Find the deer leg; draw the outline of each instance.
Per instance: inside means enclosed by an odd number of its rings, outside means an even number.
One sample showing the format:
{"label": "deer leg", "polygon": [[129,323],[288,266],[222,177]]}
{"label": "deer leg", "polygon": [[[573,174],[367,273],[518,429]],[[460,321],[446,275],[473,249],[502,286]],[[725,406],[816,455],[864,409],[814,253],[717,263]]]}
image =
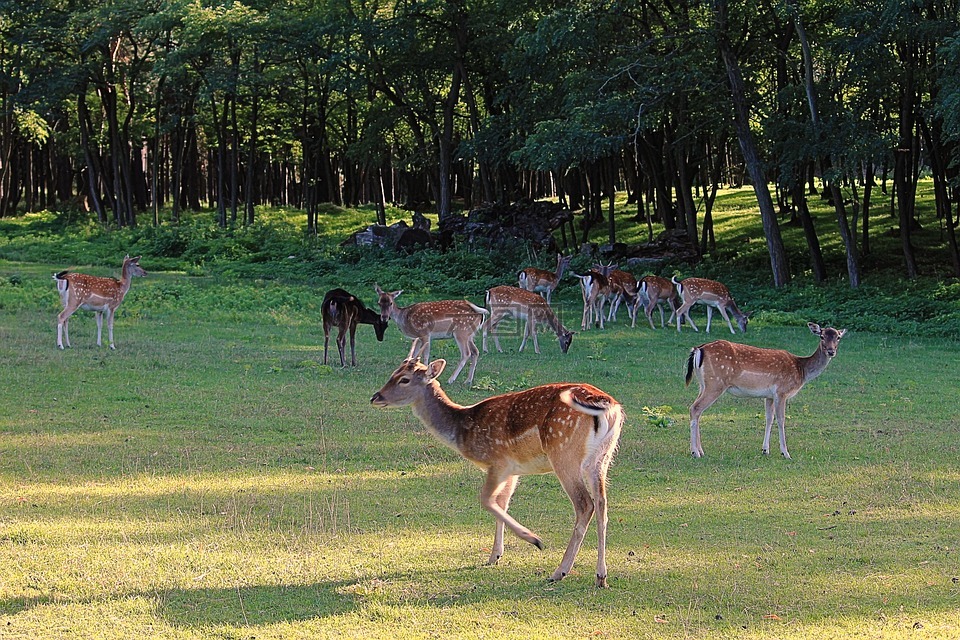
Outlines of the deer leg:
{"label": "deer leg", "polygon": [[550,577],[549,581],[559,581],[568,575],[581,546],[591,519],[595,510],[594,498],[586,485],[582,476],[583,470],[579,465],[564,465],[559,459],[553,466],[562,485],[573,505],[575,513],[574,529],[560,564]]}
{"label": "deer leg", "polygon": [[352,366],[357,366],[357,363],[355,353],[355,335],[357,328],[357,322],[353,321],[350,325],[350,340],[351,360]]}
{"label": "deer leg", "polygon": [[702,447],[699,423],[702,413],[718,400],[723,392],[708,391],[701,381],[700,389],[700,393],[691,406],[690,410],[691,422],[690,426],[691,430],[691,452],[694,457],[698,458],[703,457],[704,453]]}
{"label": "deer leg", "polygon": [[341,363],[341,367],[346,367],[345,356],[346,327],[342,325],[338,325],[338,334],[336,340]]}
{"label": "deer leg", "polygon": [[97,347],[101,346],[101,340],[103,317],[103,311],[95,311],[95,319],[97,327]]}
{"label": "deer leg", "polygon": [[769,444],[772,428],[772,424],[774,417],[774,398],[764,398],[765,416],[765,431],[762,451],[763,455],[769,455]]}
{"label": "deer leg", "polygon": [[721,306],[717,307],[717,308],[723,318],[727,322],[728,326],[733,334],[737,333],[736,332],[733,327],[730,319],[725,309]]}
{"label": "deer leg", "polygon": [[791,457],[788,451],[787,447],[785,427],[785,410],[787,399],[780,396],[775,403],[774,407],[779,428],[780,444],[780,448],[782,455],[789,460]]}
{"label": "deer leg", "polygon": [[328,361],[328,348],[330,328],[325,322],[324,327],[324,347],[323,364],[326,365]]}
{"label": "deer leg", "polygon": [[495,467],[491,467],[481,491],[480,500],[482,507],[493,514],[497,521],[509,528],[519,537],[542,550],[543,546],[541,539],[507,513],[506,509],[497,502],[496,497],[503,492],[503,488],[511,475]]}
{"label": "deer leg", "polygon": [[[110,349],[115,349],[114,339],[113,334],[115,313],[115,309],[108,309],[104,312],[106,316],[108,331],[108,335],[109,345]],[[99,326],[98,328],[98,335],[99,333]],[[98,345],[99,347],[99,340]]]}
{"label": "deer leg", "polygon": [[58,327],[57,344],[60,349],[64,349],[64,339],[67,347],[70,347],[68,327],[69,319],[76,309],[70,309],[69,307],[65,307],[63,311],[58,316]]}
{"label": "deer leg", "polygon": [[534,319],[528,317],[527,322],[529,333],[532,337],[534,345],[535,353],[539,355],[540,353],[536,328],[536,323]]}
{"label": "deer leg", "polygon": [[[505,513],[508,509],[510,500],[515,490],[518,483],[519,477],[514,475],[507,478],[500,491],[494,498],[496,502]],[[504,524],[502,520],[497,519],[496,524],[494,544],[487,565],[496,565],[502,557],[504,550],[503,536],[504,532]]]}
{"label": "deer leg", "polygon": [[710,331],[712,320],[713,308],[710,304],[706,306],[707,319],[706,332],[709,333]]}
{"label": "deer leg", "polygon": [[468,346],[471,362],[467,380],[467,384],[472,384],[476,367],[478,363],[479,355],[479,350],[475,344],[472,334],[469,339]]}
{"label": "deer leg", "polygon": [[583,465],[581,471],[583,477],[587,479],[587,486],[591,493],[595,507],[598,536],[598,555],[596,577],[596,587],[601,588],[607,588],[607,568],[605,560],[606,546],[606,534],[608,521],[606,491],[606,479],[608,469],[613,457],[619,437],[619,430],[610,432],[598,449],[595,459]]}

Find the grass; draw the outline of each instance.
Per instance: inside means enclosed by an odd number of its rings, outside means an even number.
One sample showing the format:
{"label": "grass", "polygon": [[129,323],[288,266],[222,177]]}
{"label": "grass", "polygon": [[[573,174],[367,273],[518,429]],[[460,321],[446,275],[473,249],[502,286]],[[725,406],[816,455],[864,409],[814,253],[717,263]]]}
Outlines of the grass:
{"label": "grass", "polygon": [[[494,521],[476,503],[481,475],[429,437],[408,410],[376,411],[368,402],[408,349],[392,326],[381,344],[365,326],[358,334],[359,368],[324,367],[317,294],[296,285],[153,274],[136,282],[116,321],[117,351],[96,348],[93,318],[80,312],[72,323],[73,350],[55,349],[56,296],[48,276],[58,265],[0,262],[0,281],[17,274],[19,285],[0,288],[0,359],[4,364],[0,419],[0,634],[5,638],[427,638],[615,637],[704,638],[956,637],[960,632],[960,593],[956,533],[960,518],[960,412],[953,391],[960,387],[960,345],[954,342],[856,331],[844,338],[837,360],[787,407],[792,460],[761,456],[762,402],[724,398],[702,419],[706,459],[689,458],[686,411],[696,392],[681,383],[686,353],[706,335],[615,326],[579,333],[566,357],[545,336],[542,355],[514,353],[519,336],[503,337],[507,352],[482,357],[473,390],[456,383],[447,389],[461,403],[550,380],[588,380],[622,400],[629,417],[611,477],[610,590],[594,590],[595,530],[591,528],[572,575],[558,585],[546,582],[569,537],[573,510],[553,477],[524,478],[510,511],[547,542],[543,553],[509,535],[502,565],[485,567]],[[759,322],[739,341],[809,353],[816,340],[806,329]],[[433,349],[437,357],[456,358],[454,345],[442,342]],[[580,315],[569,299],[562,311],[568,326]]]}
{"label": "grass", "polygon": [[[797,282],[786,290],[770,291],[768,259],[749,191],[738,190],[717,199],[718,253],[699,265],[664,265],[663,274],[716,276],[730,283],[743,309],[757,312],[740,341],[807,354],[817,345],[806,321],[850,328],[835,362],[787,406],[787,430],[793,460],[761,456],[762,402],[724,397],[702,417],[704,460],[690,459],[687,409],[697,392],[682,383],[688,349],[708,339],[730,337],[720,321],[711,335],[615,325],[578,334],[565,357],[545,333],[540,354],[516,353],[520,335],[502,336],[506,353],[482,356],[474,386],[444,385],[462,403],[545,382],[582,379],[608,391],[623,403],[629,416],[610,478],[609,591],[592,587],[597,540],[592,526],[571,576],[559,584],[546,583],[569,539],[573,508],[552,476],[524,478],[510,511],[545,540],[543,553],[509,534],[500,566],[485,567],[494,521],[477,504],[481,474],[428,436],[409,410],[377,411],[368,402],[409,349],[392,326],[381,344],[367,326],[358,331],[358,368],[323,366],[319,305],[326,288],[343,285],[372,303],[374,282],[404,290],[406,302],[466,295],[479,304],[485,286],[512,281],[516,252],[391,255],[329,248],[346,233],[372,221],[372,211],[328,210],[318,242],[298,237],[302,215],[278,210],[258,228],[213,233],[197,221],[195,227],[102,231],[45,214],[0,221],[0,637],[5,638],[578,638],[944,638],[960,636],[960,574],[956,533],[960,520],[960,386],[957,285],[940,271],[947,263],[932,223],[921,234],[923,281],[899,280],[893,221],[879,215],[865,285],[854,292],[843,283],[843,250],[824,233],[826,259],[835,278],[825,286],[809,283],[798,229],[784,227]],[[116,319],[116,351],[96,348],[92,314],[80,312],[73,318],[70,351],[55,349],[57,297],[49,274],[66,266],[114,276],[126,251],[143,254],[149,277],[136,280]],[[565,325],[579,326],[579,294],[569,281],[556,297]],[[645,241],[645,228],[625,224],[632,212],[623,205],[621,240]],[[456,360],[454,344],[440,341],[433,356]],[[829,230],[830,210],[813,211]]]}

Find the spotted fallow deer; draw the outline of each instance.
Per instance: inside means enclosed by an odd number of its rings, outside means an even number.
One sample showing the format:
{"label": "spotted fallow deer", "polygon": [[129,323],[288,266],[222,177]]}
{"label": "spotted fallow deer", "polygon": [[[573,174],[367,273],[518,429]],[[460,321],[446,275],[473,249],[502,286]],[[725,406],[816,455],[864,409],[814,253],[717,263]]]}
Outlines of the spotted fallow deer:
{"label": "spotted fallow deer", "polygon": [[784,457],[791,458],[787,448],[785,429],[785,403],[800,391],[805,384],[821,374],[837,352],[839,342],[845,333],[846,329],[822,328],[816,323],[807,323],[810,331],[821,338],[818,348],[810,357],[798,357],[784,350],[766,349],[719,340],[693,348],[687,361],[686,384],[696,375],[701,392],[690,407],[691,426],[691,450],[693,457],[703,457],[700,435],[700,416],[726,392],[738,397],[764,397],[766,421],[762,453],[768,455],[773,420],[775,415],[779,428],[780,450]]}
{"label": "spotted fallow deer", "polygon": [[588,384],[557,383],[492,397],[470,406],[457,405],[445,394],[437,380],[445,365],[444,359],[426,365],[408,358],[391,376],[382,389],[373,395],[371,403],[379,407],[412,406],[413,412],[436,438],[487,473],[480,495],[481,505],[496,517],[495,539],[487,564],[497,564],[504,552],[503,534],[505,525],[522,539],[543,550],[541,538],[519,523],[506,511],[521,475],[555,473],[575,509],[574,529],[560,564],[550,577],[551,582],[561,580],[569,574],[591,519],[596,514],[598,536],[597,587],[607,587],[607,568],[605,560],[607,517],[606,476],[617,446],[624,419],[622,406],[608,394]]}
{"label": "spotted fallow deer", "polygon": [[486,298],[487,307],[490,311],[490,317],[483,327],[482,351],[487,352],[487,335],[492,332],[497,351],[502,352],[497,331],[498,324],[506,317],[515,317],[518,321],[525,321],[522,340],[518,351],[523,351],[527,338],[532,336],[535,353],[540,353],[537,337],[536,326],[539,322],[548,325],[557,336],[562,353],[567,353],[573,338],[574,333],[564,327],[554,312],[541,296],[515,287],[507,286],[498,286],[487,291]]}
{"label": "spotted fallow deer", "polygon": [[518,280],[519,288],[532,292],[541,293],[550,305],[551,295],[558,285],[565,270],[570,265],[571,257],[558,254],[556,271],[552,272],[534,267],[525,268],[518,273]]}
{"label": "spotted fallow deer", "polygon": [[674,278],[670,279],[676,288],[682,303],[676,313],[677,327],[679,332],[684,317],[695,331],[699,331],[688,313],[694,304],[702,304],[707,306],[707,319],[706,332],[710,332],[713,308],[716,308],[727,322],[732,334],[736,333],[731,322],[728,312],[736,318],[739,328],[742,333],[746,331],[748,320],[750,314],[740,311],[726,286],[719,282],[707,279],[690,277],[679,282]]}
{"label": "spotted fallow deer", "polygon": [[[670,306],[671,314],[667,322],[672,323],[678,309],[676,292],[672,282],[668,279],[653,275],[649,275],[641,278],[638,299],[644,306],[645,314],[650,324],[651,328],[656,329],[652,317],[653,308],[659,309],[661,321],[661,328],[665,328],[663,303],[666,302]],[[634,322],[636,319],[636,312],[634,312]]]}
{"label": "spotted fallow deer", "polygon": [[128,255],[124,258],[120,279],[94,276],[65,270],[54,274],[63,309],[58,316],[57,335],[57,344],[59,348],[70,347],[69,332],[69,317],[79,309],[94,311],[97,325],[97,345],[102,346],[102,332],[103,316],[106,315],[108,330],[109,348],[115,349],[113,334],[114,318],[116,310],[122,302],[131,285],[132,278],[146,276],[147,272],[139,264],[140,256],[132,258]]}
{"label": "spotted fallow deer", "polygon": [[392,318],[401,334],[415,341],[409,357],[421,357],[428,362],[432,338],[454,338],[458,346],[461,358],[449,381],[453,383],[469,360],[470,366],[466,383],[472,383],[480,352],[473,339],[483,324],[489,311],[465,300],[450,300],[414,303],[406,307],[399,307],[394,301],[403,291],[386,292],[375,284],[381,315],[384,321]]}
{"label": "spotted fallow deer", "polygon": [[324,335],[324,352],[323,363],[327,365],[329,336],[333,326],[339,330],[336,340],[342,367],[346,367],[345,354],[346,333],[349,333],[351,358],[352,366],[358,366],[355,354],[355,335],[358,324],[368,324],[373,325],[378,341],[383,342],[387,324],[377,312],[367,308],[361,300],[343,289],[338,288],[330,290],[325,294],[321,307],[321,312]]}
{"label": "spotted fallow deer", "polygon": [[616,314],[621,304],[625,301],[630,319],[635,325],[635,315],[638,299],[638,284],[636,278],[628,272],[619,269],[617,264],[604,265],[595,263],[593,270],[607,276],[610,292],[608,297],[610,305],[606,318],[607,321],[616,321]]}
{"label": "spotted fallow deer", "polygon": [[586,331],[591,325],[596,324],[600,329],[604,328],[603,306],[608,299],[612,297],[613,289],[608,278],[604,274],[592,269],[585,274],[574,274],[580,281],[581,290],[584,306],[581,324],[581,330]]}

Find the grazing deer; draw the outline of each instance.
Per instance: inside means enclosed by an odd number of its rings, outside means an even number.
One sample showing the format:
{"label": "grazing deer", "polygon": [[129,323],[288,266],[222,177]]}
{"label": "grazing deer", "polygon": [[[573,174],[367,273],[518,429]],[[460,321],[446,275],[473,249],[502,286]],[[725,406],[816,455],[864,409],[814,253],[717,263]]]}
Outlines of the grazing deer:
{"label": "grazing deer", "polygon": [[670,279],[676,287],[682,304],[676,312],[677,326],[679,332],[684,317],[695,331],[699,331],[689,314],[691,307],[698,303],[706,305],[707,309],[707,322],[706,331],[710,332],[713,308],[716,308],[727,322],[732,334],[736,333],[728,315],[729,311],[737,320],[739,329],[742,333],[746,331],[748,320],[750,314],[740,311],[726,286],[719,282],[701,278],[695,278],[691,277],[679,282],[674,278]]}
{"label": "grazing deer", "polygon": [[[661,320],[661,328],[665,328],[663,302],[668,303],[671,309],[671,314],[667,322],[672,323],[673,319],[677,312],[677,295],[673,284],[670,280],[654,275],[649,275],[642,278],[640,282],[639,299],[644,305],[645,314],[652,328],[656,329],[652,317],[653,308],[659,309]],[[636,310],[634,316],[634,323],[636,319]]]}
{"label": "grazing deer", "polygon": [[780,449],[783,456],[789,459],[785,430],[785,403],[800,391],[805,384],[821,374],[837,352],[839,342],[845,333],[846,329],[822,328],[817,324],[808,322],[810,331],[821,338],[817,351],[809,357],[798,357],[784,350],[766,349],[719,340],[693,348],[687,362],[686,382],[687,386],[695,373],[701,391],[690,408],[691,424],[691,453],[698,458],[703,456],[699,425],[701,414],[726,392],[738,397],[763,397],[765,406],[766,424],[762,453],[768,455],[773,418],[775,414],[779,427]]}
{"label": "grazing deer", "polygon": [[343,289],[337,288],[329,291],[325,294],[321,307],[324,336],[324,351],[323,364],[327,364],[329,334],[332,328],[337,326],[338,332],[336,340],[342,367],[346,367],[345,358],[345,341],[348,331],[350,339],[351,361],[352,367],[357,365],[355,354],[355,335],[357,324],[368,324],[373,325],[378,341],[383,342],[387,323],[374,311],[367,308],[361,300]]}
{"label": "grazing deer", "polygon": [[596,513],[598,537],[597,587],[607,587],[605,555],[607,522],[606,475],[616,449],[624,418],[622,407],[616,400],[599,389],[587,384],[557,383],[492,397],[470,406],[462,406],[450,401],[437,380],[446,363],[441,358],[427,365],[408,359],[401,365],[370,401],[377,407],[400,407],[410,405],[414,413],[437,439],[486,472],[486,479],[480,493],[481,505],[497,519],[493,548],[487,564],[497,564],[504,552],[503,534],[505,525],[522,539],[543,550],[542,540],[506,512],[520,475],[555,473],[574,506],[575,514],[574,530],[560,564],[550,577],[551,582],[562,580],[570,571],[592,517]]}
{"label": "grazing deer", "polygon": [[609,279],[603,274],[595,270],[590,270],[585,275],[573,274],[580,280],[581,290],[584,306],[581,326],[581,330],[586,331],[595,321],[598,327],[604,329],[603,307],[607,299],[612,296],[612,289]]}
{"label": "grazing deer", "polygon": [[487,353],[487,334],[492,331],[497,352],[502,352],[496,328],[505,317],[515,317],[519,321],[525,321],[523,335],[519,351],[523,351],[527,338],[532,336],[535,352],[540,353],[537,337],[536,327],[537,323],[547,324],[557,335],[562,353],[567,353],[573,337],[574,333],[564,327],[546,301],[539,295],[512,286],[497,286],[487,291],[486,304],[490,311],[490,317],[483,327],[482,351]]}
{"label": "grazing deer", "polygon": [[529,267],[522,270],[518,273],[519,288],[532,292],[539,292],[544,296],[548,304],[550,304],[552,292],[556,289],[565,270],[570,265],[571,257],[558,254],[556,271],[552,272],[533,267]]}
{"label": "grazing deer", "polygon": [[408,338],[415,340],[410,356],[411,358],[419,356],[428,362],[432,338],[454,338],[460,351],[460,361],[449,381],[453,383],[469,360],[471,364],[466,383],[472,383],[479,356],[479,351],[473,338],[484,322],[488,311],[465,300],[452,300],[414,303],[406,307],[396,306],[395,299],[401,294],[402,290],[387,293],[375,284],[382,320],[392,319],[401,333]]}
{"label": "grazing deer", "polygon": [[66,270],[54,274],[63,309],[58,316],[57,337],[58,348],[70,347],[69,332],[69,317],[79,309],[94,311],[97,325],[97,345],[101,346],[103,315],[107,318],[109,344],[110,349],[115,349],[113,334],[114,318],[115,312],[123,300],[131,285],[132,278],[146,276],[147,272],[139,264],[140,256],[132,258],[128,254],[123,261],[121,278],[100,277],[70,272]]}

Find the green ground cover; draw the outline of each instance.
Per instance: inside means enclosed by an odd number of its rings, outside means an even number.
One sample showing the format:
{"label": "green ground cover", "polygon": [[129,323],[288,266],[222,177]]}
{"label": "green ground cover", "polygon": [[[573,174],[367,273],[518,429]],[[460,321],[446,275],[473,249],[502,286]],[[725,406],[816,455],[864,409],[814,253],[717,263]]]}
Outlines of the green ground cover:
{"label": "green ground cover", "polygon": [[[763,402],[725,397],[702,418],[704,460],[690,458],[687,410],[697,391],[682,384],[686,356],[706,335],[623,325],[579,333],[566,356],[544,335],[541,355],[516,352],[519,335],[502,337],[507,353],[482,356],[474,386],[445,385],[455,400],[465,403],[510,390],[558,380],[591,382],[620,399],[629,415],[610,475],[609,591],[593,588],[596,532],[592,526],[571,576],[559,584],[547,583],[569,537],[573,508],[553,477],[524,478],[510,511],[547,543],[542,553],[509,534],[502,564],[486,568],[494,521],[476,502],[482,476],[428,436],[409,410],[381,411],[368,402],[409,348],[392,325],[380,344],[369,326],[358,331],[358,368],[324,367],[318,305],[334,278],[372,303],[372,280],[395,289],[412,284],[407,303],[488,282],[499,255],[464,259],[458,286],[420,271],[443,264],[438,257],[391,258],[379,275],[369,256],[345,255],[310,244],[297,261],[312,270],[267,279],[244,271],[255,262],[161,272],[144,257],[149,276],[136,281],[116,320],[116,351],[96,347],[92,314],[81,312],[72,320],[72,350],[55,349],[58,298],[49,274],[68,265],[82,266],[66,238],[61,259],[37,260],[10,232],[0,253],[0,408],[0,638],[627,638],[947,638],[960,636],[960,566],[956,531],[960,522],[959,343],[944,330],[925,337],[926,317],[914,314],[911,326],[897,326],[894,308],[910,302],[898,286],[853,293],[841,282],[768,292],[760,274],[732,276],[757,319],[738,341],[807,354],[817,345],[804,322],[852,326],[831,366],[787,406],[791,460],[762,456]],[[566,326],[579,326],[579,294],[569,281],[558,299]],[[943,290],[941,315],[957,312],[954,282],[929,280],[914,287]],[[125,247],[92,261],[89,272],[114,275]],[[456,347],[447,340],[434,345],[434,357],[456,358]],[[724,268],[713,260],[700,267],[706,275]],[[730,337],[717,323],[709,339]],[[464,292],[479,303],[483,290]]]}

